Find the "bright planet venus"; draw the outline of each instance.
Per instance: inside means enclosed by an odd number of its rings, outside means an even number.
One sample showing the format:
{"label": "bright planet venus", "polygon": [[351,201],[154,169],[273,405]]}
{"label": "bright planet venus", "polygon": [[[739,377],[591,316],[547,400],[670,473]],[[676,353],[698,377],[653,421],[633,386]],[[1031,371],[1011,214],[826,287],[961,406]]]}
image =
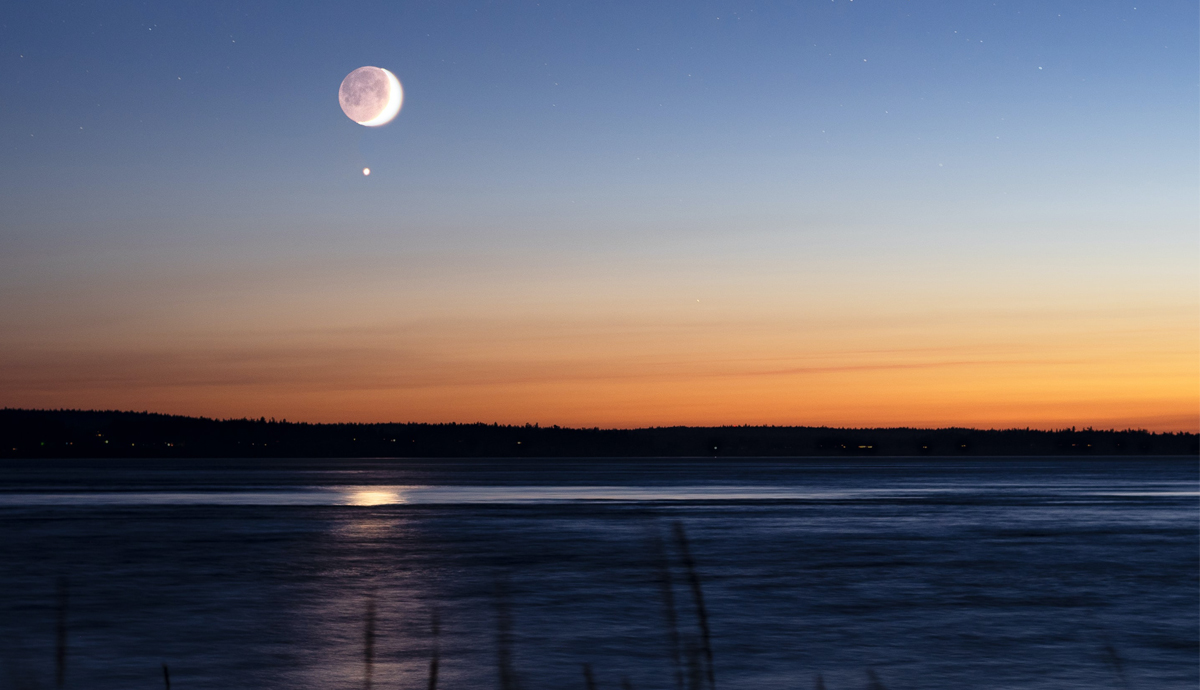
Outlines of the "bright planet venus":
{"label": "bright planet venus", "polygon": [[372,66],[363,66],[351,72],[343,79],[339,91],[339,103],[344,113],[352,120],[361,125],[375,127],[387,124],[397,115],[402,105],[403,91],[399,80],[388,70]]}

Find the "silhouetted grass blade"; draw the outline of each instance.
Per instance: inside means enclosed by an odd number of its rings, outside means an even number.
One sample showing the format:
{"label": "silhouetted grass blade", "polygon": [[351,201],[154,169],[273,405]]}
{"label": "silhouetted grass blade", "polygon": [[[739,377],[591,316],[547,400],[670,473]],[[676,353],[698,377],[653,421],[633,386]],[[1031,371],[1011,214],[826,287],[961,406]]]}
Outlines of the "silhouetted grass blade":
{"label": "silhouetted grass blade", "polygon": [[660,534],[656,533],[654,537],[654,544],[657,557],[658,577],[667,625],[668,639],[674,670],[676,690],[683,690],[684,674],[681,653],[680,637],[674,598],[672,577],[665,544]]}
{"label": "silhouetted grass blade", "polygon": [[365,613],[364,628],[364,686],[366,690],[371,690],[373,681],[373,669],[376,615],[374,597],[368,599]]}
{"label": "silhouetted grass blade", "polygon": [[497,658],[500,686],[502,690],[519,690],[519,684],[512,663],[512,625],[511,614],[507,598],[507,590],[504,581],[498,581],[496,588],[497,631]]}
{"label": "silhouetted grass blade", "polygon": [[428,690],[436,690],[437,685],[440,657],[439,637],[440,631],[440,627],[438,611],[435,609],[432,614],[431,619],[431,628],[433,643],[430,664],[428,686]]}
{"label": "silhouetted grass blade", "polygon": [[711,646],[711,638],[701,585],[694,561],[691,555],[685,531],[681,523],[676,522],[674,526],[675,535],[691,589],[696,609],[698,622],[701,634],[702,650],[704,657],[706,676],[710,690],[715,690],[715,675],[713,667],[713,656]]}
{"label": "silhouetted grass blade", "polygon": [[1125,672],[1124,663],[1114,646],[1110,642],[1106,641],[1104,650],[1106,660],[1119,680],[1122,686],[1127,689],[1131,688]]}
{"label": "silhouetted grass blade", "polygon": [[687,664],[688,690],[702,690],[704,683],[704,675],[700,658],[700,651],[695,645],[689,644],[686,654]]}
{"label": "silhouetted grass blade", "polygon": [[68,582],[66,577],[60,577],[57,584],[56,629],[56,686],[60,688],[64,687],[67,663],[67,619],[68,597]]}

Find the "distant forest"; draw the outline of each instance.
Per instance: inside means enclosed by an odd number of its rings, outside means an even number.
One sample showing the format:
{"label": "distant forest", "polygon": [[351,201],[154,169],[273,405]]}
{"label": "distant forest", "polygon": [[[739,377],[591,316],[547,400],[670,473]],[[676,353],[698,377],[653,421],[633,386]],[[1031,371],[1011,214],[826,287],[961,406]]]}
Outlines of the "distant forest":
{"label": "distant forest", "polygon": [[140,412],[6,409],[0,410],[0,457],[194,458],[293,457],[684,457],[895,456],[1102,455],[1199,455],[1200,443],[1195,433],[1154,433],[1137,430],[1064,429],[1051,431],[1024,429],[984,430],[961,428],[927,429],[905,428],[854,429],[844,428],[755,426],[600,429],[475,424],[313,424],[261,419],[221,420]]}

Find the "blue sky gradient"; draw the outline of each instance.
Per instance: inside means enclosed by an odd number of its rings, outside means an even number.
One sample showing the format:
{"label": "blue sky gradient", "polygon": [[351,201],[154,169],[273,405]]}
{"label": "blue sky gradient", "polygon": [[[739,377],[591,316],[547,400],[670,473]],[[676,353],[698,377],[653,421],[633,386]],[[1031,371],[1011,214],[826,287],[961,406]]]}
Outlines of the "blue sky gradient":
{"label": "blue sky gradient", "polygon": [[[753,314],[768,331],[817,311],[859,321],[918,312],[961,334],[977,310],[1021,315],[1011,329],[1031,333],[1046,315],[1160,314],[1179,362],[1196,346],[1198,175],[1200,16],[1195,2],[834,2],[789,3],[30,3],[5,10],[0,68],[0,210],[1,370],[20,373],[9,404],[131,405],[142,399],[118,378],[110,392],[36,373],[53,362],[29,354],[59,348],[64,362],[96,352],[177,352],[162,333],[228,333],[220,347],[255,348],[351,320],[357,329],[423,320],[612,324],[631,319],[673,323],[684,303],[715,304],[708,323],[737,332],[735,316]],[[376,130],[355,126],[338,109],[337,84],[361,64],[386,67],[405,84],[405,106],[394,123]],[[240,414],[236,405],[191,404],[179,396],[144,398],[175,411]],[[381,415],[447,422],[454,410],[413,404]],[[601,349],[579,357],[583,368],[621,357]],[[551,416],[555,404],[540,397],[526,413]],[[745,356],[786,348],[745,341]],[[656,418],[622,419],[597,409],[595,419],[631,424]],[[1138,345],[1126,349],[1128,358],[1155,359]],[[458,413],[490,420],[487,405]],[[485,352],[492,336],[464,336]],[[1179,384],[1174,407],[1198,386]],[[656,421],[700,421],[682,413]],[[1125,325],[1155,342],[1145,325]],[[307,406],[311,418],[334,414]]]}

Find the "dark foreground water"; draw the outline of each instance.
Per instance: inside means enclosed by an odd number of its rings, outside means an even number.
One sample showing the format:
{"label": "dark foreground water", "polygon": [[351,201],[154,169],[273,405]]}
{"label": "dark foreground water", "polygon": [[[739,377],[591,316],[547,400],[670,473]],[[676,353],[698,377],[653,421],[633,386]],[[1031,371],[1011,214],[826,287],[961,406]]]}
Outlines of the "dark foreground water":
{"label": "dark foreground water", "polygon": [[[64,687],[94,690],[164,687],[162,663],[169,664],[173,688],[424,688],[436,648],[440,688],[586,688],[583,665],[590,664],[598,688],[708,687],[708,652],[716,688],[813,688],[818,672],[829,689],[869,687],[871,671],[886,688],[1196,688],[1199,683],[1200,504],[1197,459],[995,459],[986,460],[440,461],[35,461],[0,463],[0,687],[54,687],[61,659]],[[698,616],[696,585],[702,594],[706,620]]]}

